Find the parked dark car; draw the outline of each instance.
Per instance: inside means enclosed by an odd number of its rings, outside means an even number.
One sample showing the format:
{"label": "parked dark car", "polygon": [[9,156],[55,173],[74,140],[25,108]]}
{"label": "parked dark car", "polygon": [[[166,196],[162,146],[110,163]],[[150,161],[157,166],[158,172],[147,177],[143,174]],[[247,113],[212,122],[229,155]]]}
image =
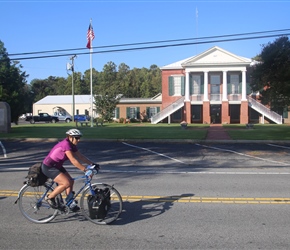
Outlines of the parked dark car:
{"label": "parked dark car", "polygon": [[90,121],[90,116],[88,115],[75,115],[74,117],[74,121]]}
{"label": "parked dark car", "polygon": [[38,115],[34,116],[27,116],[25,120],[31,122],[29,123],[34,124],[36,122],[48,122],[55,123],[59,121],[58,117],[52,116],[51,116],[47,113],[39,113]]}

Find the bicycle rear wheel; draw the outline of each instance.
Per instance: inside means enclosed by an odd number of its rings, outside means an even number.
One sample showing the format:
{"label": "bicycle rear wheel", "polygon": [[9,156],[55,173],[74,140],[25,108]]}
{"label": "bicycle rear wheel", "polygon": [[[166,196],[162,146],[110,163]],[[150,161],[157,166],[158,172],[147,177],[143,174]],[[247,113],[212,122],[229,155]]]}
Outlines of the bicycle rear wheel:
{"label": "bicycle rear wheel", "polygon": [[20,211],[26,219],[27,219],[32,222],[40,224],[49,222],[55,218],[58,212],[58,210],[52,209],[48,203],[44,200],[44,195],[47,190],[47,188],[49,192],[53,191],[53,188],[49,188],[44,186],[32,187],[26,184],[22,188],[19,193],[19,198],[18,203]]}
{"label": "bicycle rear wheel", "polygon": [[[120,194],[114,187],[107,184],[97,183],[93,183],[95,184],[91,184],[91,185],[94,190],[99,189],[105,190],[109,194],[108,199],[108,205],[106,205],[106,213],[103,217],[99,217],[96,215],[92,216],[92,209],[94,210],[90,204],[89,200],[91,195],[91,191],[89,186],[85,188],[80,199],[80,205],[81,211],[85,218],[94,223],[102,225],[111,223],[117,219],[122,211],[122,198]],[[97,211],[93,211],[93,213],[95,212]]]}

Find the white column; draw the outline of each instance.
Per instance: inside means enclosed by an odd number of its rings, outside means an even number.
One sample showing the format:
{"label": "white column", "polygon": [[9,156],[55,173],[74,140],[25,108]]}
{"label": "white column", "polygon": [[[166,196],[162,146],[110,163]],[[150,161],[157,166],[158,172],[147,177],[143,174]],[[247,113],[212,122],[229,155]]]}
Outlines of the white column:
{"label": "white column", "polygon": [[189,79],[189,72],[186,72],[185,85],[185,100],[183,101],[187,102],[190,101],[190,94]]}
{"label": "white column", "polygon": [[208,73],[206,70],[204,73],[204,101],[208,101],[209,100],[208,97]]}
{"label": "white column", "polygon": [[242,101],[243,101],[247,100],[246,95],[246,70],[243,70],[242,73]]}
{"label": "white column", "polygon": [[223,95],[222,99],[223,101],[227,101],[228,100],[227,95],[227,71],[223,71]]}

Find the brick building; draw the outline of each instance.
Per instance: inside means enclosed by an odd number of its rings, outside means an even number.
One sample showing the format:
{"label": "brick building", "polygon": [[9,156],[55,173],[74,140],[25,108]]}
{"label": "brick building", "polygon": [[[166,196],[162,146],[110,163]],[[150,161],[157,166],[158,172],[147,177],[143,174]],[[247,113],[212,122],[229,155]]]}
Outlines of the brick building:
{"label": "brick building", "polygon": [[244,57],[238,56],[216,46],[200,54],[162,67],[162,111],[153,117],[151,122],[155,124],[159,122],[179,122],[184,121],[188,123],[213,123],[228,124],[233,123],[246,124],[250,122],[260,122],[265,119],[270,119],[276,123],[282,123],[282,117],[262,105],[249,95],[249,78],[247,71],[253,62],[252,60]]}

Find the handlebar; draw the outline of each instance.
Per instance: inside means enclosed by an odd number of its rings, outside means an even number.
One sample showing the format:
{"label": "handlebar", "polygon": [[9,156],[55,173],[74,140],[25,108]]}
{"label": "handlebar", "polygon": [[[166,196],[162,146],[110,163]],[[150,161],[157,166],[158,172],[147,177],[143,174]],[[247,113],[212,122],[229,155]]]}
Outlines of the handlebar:
{"label": "handlebar", "polygon": [[97,172],[100,168],[100,165],[98,164],[91,164],[93,165],[89,165],[85,168],[88,170],[97,170]]}
{"label": "handlebar", "polygon": [[85,174],[87,177],[92,175],[97,174],[100,168],[99,164],[91,164],[93,165],[88,165],[86,169],[88,170],[85,172]]}

